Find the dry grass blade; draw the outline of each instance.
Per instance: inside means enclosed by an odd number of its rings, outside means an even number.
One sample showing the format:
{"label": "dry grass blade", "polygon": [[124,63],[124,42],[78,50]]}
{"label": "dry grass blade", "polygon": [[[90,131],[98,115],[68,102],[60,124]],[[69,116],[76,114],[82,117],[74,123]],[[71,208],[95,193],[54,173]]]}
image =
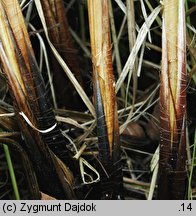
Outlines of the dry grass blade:
{"label": "dry grass blade", "polygon": [[[161,9],[161,6],[156,7],[154,10],[149,16],[146,21],[141,28],[139,32],[137,37],[136,42],[131,52],[123,69],[121,75],[117,81],[116,86],[116,93],[118,92],[127,75],[130,71],[131,74],[134,66],[135,60],[139,50],[143,43],[144,39],[145,39],[150,27],[154,21]],[[148,22],[148,26],[147,24]]]}
{"label": "dry grass blade", "polygon": [[[136,40],[136,33],[135,26],[136,28],[135,19],[134,0],[128,0],[126,1],[127,7],[127,20],[128,34],[129,44],[129,48],[130,54],[135,44]],[[131,70],[128,77],[128,81],[126,89],[126,107],[127,105],[127,99],[129,92],[130,83],[132,74],[133,74],[133,95],[132,100],[133,108],[134,110],[135,98],[136,100],[137,84],[137,75],[138,63],[138,59],[136,55],[133,69],[133,73]]]}
{"label": "dry grass blade", "polygon": [[123,12],[126,14],[127,10],[126,11],[126,6],[124,4],[121,0],[115,0],[115,1]]}
{"label": "dry grass blade", "polygon": [[163,21],[162,48],[162,70],[161,77],[160,100],[160,134],[161,138],[160,145],[160,155],[159,170],[160,174],[159,181],[159,199],[184,199],[186,191],[186,177],[187,179],[186,167],[186,102],[186,40],[185,36],[186,32],[185,25],[184,0],[176,0],[172,1],[166,0],[164,2]]}
{"label": "dry grass blade", "polygon": [[11,117],[15,115],[14,113],[10,113],[6,108],[0,106],[0,124],[1,128],[5,129],[7,131],[18,131],[18,128],[16,124],[15,120],[11,119]]}

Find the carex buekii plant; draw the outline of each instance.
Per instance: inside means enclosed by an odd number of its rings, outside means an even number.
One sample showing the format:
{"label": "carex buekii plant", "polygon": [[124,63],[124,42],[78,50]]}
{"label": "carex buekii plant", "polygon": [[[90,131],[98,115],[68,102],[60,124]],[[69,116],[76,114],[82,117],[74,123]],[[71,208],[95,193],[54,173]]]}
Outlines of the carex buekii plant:
{"label": "carex buekii plant", "polygon": [[[71,171],[64,165],[68,162],[71,167],[70,159],[64,138],[59,129],[51,106],[46,91],[43,79],[41,75],[35,59],[34,53],[29,38],[24,20],[18,1],[15,1],[1,1],[0,6],[1,19],[0,20],[0,57],[2,68],[6,76],[11,96],[12,96],[15,111],[21,132],[22,138],[24,138],[25,145],[24,147],[27,151],[32,161],[40,186],[40,190],[57,198],[75,198],[71,185],[73,182]],[[61,159],[64,163],[64,164],[60,162]]]}
{"label": "carex buekii plant", "polygon": [[[0,198],[16,198],[47,199],[47,195],[57,199],[125,199],[166,199],[195,199],[195,156],[194,125],[196,53],[194,36],[196,31],[194,25],[195,1],[165,0],[161,1],[145,0],[136,1],[132,0],[121,1],[101,0],[76,1],[62,0],[15,0],[11,1],[1,0],[0,5],[0,147],[1,152],[0,183]],[[2,186],[1,176],[4,181]]]}

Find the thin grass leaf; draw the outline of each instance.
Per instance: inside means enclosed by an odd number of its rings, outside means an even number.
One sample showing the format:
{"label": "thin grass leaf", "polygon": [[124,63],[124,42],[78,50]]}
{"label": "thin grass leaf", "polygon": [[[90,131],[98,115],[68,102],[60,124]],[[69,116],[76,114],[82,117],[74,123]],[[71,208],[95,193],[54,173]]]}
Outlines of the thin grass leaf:
{"label": "thin grass leaf", "polygon": [[124,3],[120,0],[115,0],[115,1],[118,5],[119,7],[124,13],[125,15],[127,12],[126,7]]}
{"label": "thin grass leaf", "polygon": [[[136,40],[136,31],[135,29],[136,25],[135,18],[134,5],[134,1],[132,0],[128,0],[126,1],[127,7],[127,22],[128,32],[129,50],[130,54],[135,44]],[[132,102],[133,106],[132,111],[133,111],[136,98],[137,88],[137,76],[138,60],[137,55],[135,61],[134,65],[133,70],[132,72],[131,70],[128,76],[128,80],[126,88],[126,92],[125,107],[127,106],[127,101],[129,93],[130,85],[132,75],[133,73],[133,91]]]}
{"label": "thin grass leaf", "polygon": [[9,172],[10,174],[10,176],[13,188],[14,193],[16,200],[20,200],[20,196],[17,183],[15,175],[13,166],[11,158],[10,153],[8,146],[4,144],[3,146],[4,150],[7,163]]}
{"label": "thin grass leaf", "polygon": [[[145,6],[143,0],[139,1],[141,2],[141,7],[144,19],[146,22],[147,16],[147,14]],[[150,31],[150,28],[148,34],[148,39],[151,44],[152,42]],[[158,17],[158,16],[157,15],[157,17]]]}
{"label": "thin grass leaf", "polygon": [[[151,4],[148,0],[145,0],[146,3],[151,12],[153,11],[153,8]],[[162,25],[162,21],[160,17],[158,15],[156,19],[158,25],[161,26]],[[161,2],[160,1],[160,3],[161,3]]]}
{"label": "thin grass leaf", "polygon": [[159,145],[155,152],[151,160],[150,171],[151,169],[152,175],[151,182],[149,191],[148,198],[146,199],[151,200],[152,200],[154,193],[156,185],[158,174],[158,170],[159,154],[160,148]]}
{"label": "thin grass leaf", "polygon": [[28,186],[30,199],[40,199],[40,192],[36,176],[29,158],[27,154],[21,146],[20,144],[19,144],[15,141],[11,139],[6,137],[0,137],[0,143],[4,143],[16,154],[20,157],[24,171],[25,176],[26,180]]}

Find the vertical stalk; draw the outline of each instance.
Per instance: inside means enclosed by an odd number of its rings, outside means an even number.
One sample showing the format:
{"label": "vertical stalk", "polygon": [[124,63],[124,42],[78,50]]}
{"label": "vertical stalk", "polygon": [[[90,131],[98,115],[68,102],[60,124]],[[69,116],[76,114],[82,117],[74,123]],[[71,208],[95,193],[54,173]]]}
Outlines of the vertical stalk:
{"label": "vertical stalk", "polygon": [[20,196],[18,188],[16,179],[13,166],[11,158],[10,153],[8,146],[4,144],[3,146],[5,154],[6,160],[8,165],[8,169],[9,171],[12,184],[14,193],[15,195],[16,200],[20,200]]}
{"label": "vertical stalk", "polygon": [[161,77],[160,100],[160,142],[159,181],[159,188],[158,193],[159,199],[184,199],[185,197],[187,176],[186,163],[186,53],[185,39],[186,32],[185,25],[184,2],[183,0],[163,0],[164,7],[163,16],[162,51],[162,70]]}
{"label": "vertical stalk", "polygon": [[[4,143],[5,146],[12,150],[13,154],[16,154],[21,163],[21,164],[23,167],[23,169],[26,180],[25,180],[28,186],[29,196],[30,199],[40,199],[40,191],[36,176],[35,175],[34,170],[32,166],[32,164],[27,154],[21,145],[15,141],[9,138],[0,136],[0,143]],[[16,188],[17,187],[17,185],[13,186]],[[15,194],[17,193],[19,192],[15,192]],[[18,194],[17,197],[18,199]],[[16,184],[15,182],[14,184]],[[11,158],[10,159],[11,161]]]}
{"label": "vertical stalk", "polygon": [[95,103],[97,122],[97,128],[99,151],[99,159],[102,164],[101,179],[102,195],[101,199],[117,199],[122,198],[122,177],[120,160],[119,141],[119,132],[117,110],[115,92],[115,85],[112,64],[112,58],[110,36],[108,1],[106,0],[88,0],[89,23],[90,27],[90,33],[93,69],[94,98]]}
{"label": "vertical stalk", "polygon": [[[135,13],[134,0],[126,0],[127,10],[127,20],[128,34],[129,48],[130,54],[135,44],[136,40],[136,36],[135,25],[136,27],[135,20]],[[137,87],[137,73],[138,63],[138,59],[136,58],[133,70],[133,100],[132,98],[133,109],[134,107],[136,97]],[[126,103],[127,105],[128,90],[131,77],[131,75],[132,73],[130,73],[128,80],[126,96]]]}

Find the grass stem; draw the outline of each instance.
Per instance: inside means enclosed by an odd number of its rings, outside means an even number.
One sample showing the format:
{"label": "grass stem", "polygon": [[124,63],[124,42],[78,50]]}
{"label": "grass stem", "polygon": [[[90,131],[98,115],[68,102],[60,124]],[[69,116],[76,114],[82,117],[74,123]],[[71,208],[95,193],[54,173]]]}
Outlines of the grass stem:
{"label": "grass stem", "polygon": [[7,160],[8,168],[10,175],[13,188],[14,192],[14,193],[16,200],[20,200],[20,197],[18,188],[16,179],[14,171],[13,164],[11,159],[10,152],[8,146],[4,144],[3,146],[5,154],[6,160]]}

